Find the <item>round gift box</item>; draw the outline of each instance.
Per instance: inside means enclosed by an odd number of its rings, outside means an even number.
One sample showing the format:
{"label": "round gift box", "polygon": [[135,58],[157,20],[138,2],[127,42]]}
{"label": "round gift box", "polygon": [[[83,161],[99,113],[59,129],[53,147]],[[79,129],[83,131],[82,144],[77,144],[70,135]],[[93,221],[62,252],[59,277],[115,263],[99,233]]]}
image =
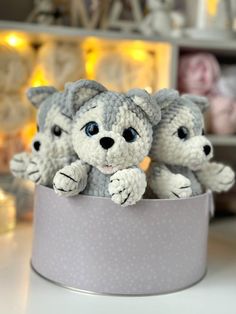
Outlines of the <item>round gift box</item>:
{"label": "round gift box", "polygon": [[95,197],[80,195],[68,198],[57,196],[52,189],[38,185],[36,192],[34,219],[34,234],[32,258],[32,266],[35,271],[46,279],[63,286],[81,291],[102,294],[131,295],[149,295],[166,293],[176,291],[192,285],[200,280],[206,272],[207,245],[209,214],[212,200],[210,192],[192,198],[173,200],[143,199],[134,206],[122,207],[113,203],[109,198]]}

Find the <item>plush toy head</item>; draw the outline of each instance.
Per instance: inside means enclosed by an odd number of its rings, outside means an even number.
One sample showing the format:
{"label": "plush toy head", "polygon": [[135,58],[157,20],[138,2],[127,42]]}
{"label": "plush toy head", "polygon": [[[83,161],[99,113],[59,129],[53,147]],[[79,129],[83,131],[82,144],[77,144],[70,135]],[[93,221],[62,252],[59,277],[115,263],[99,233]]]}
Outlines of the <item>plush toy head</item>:
{"label": "plush toy head", "polygon": [[154,95],[155,100],[161,109],[162,119],[158,126],[154,128],[153,143],[150,155],[153,160],[158,160],[171,165],[185,166],[194,171],[199,170],[202,166],[205,163],[211,159],[213,155],[213,150],[211,144],[204,134],[204,122],[202,112],[207,108],[208,104],[206,98],[187,94],[182,96],[175,90],[163,89]]}
{"label": "plush toy head", "polygon": [[81,80],[67,86],[67,91],[69,96],[67,100],[75,114],[75,119],[72,132],[72,139],[74,148],[80,159],[97,168],[103,173],[107,174],[111,174],[121,169],[127,168],[138,164],[148,154],[152,140],[152,126],[158,123],[160,119],[160,110],[155,103],[149,94],[143,90],[132,90],[125,94],[108,91],[105,87],[94,81]]}
{"label": "plush toy head", "polygon": [[67,156],[73,152],[72,145],[70,138],[71,134],[72,118],[65,105],[66,93],[64,92],[58,92],[54,87],[37,87],[33,88],[30,88],[27,93],[28,98],[35,107],[38,108],[37,123],[37,133],[32,143],[32,153],[48,157],[59,158]]}

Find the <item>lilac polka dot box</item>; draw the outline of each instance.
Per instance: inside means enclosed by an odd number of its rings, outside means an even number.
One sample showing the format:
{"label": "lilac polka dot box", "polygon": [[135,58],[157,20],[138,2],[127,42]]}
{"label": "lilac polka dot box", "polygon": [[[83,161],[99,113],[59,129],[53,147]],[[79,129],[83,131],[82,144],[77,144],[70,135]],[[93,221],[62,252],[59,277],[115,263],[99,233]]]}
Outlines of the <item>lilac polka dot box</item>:
{"label": "lilac polka dot box", "polygon": [[207,193],[187,199],[169,200],[143,199],[135,205],[124,208],[114,203],[108,198],[81,195],[70,198],[63,198],[56,195],[52,189],[38,185],[36,189],[36,197],[34,223],[34,235],[32,261],[32,268],[43,277],[61,286],[85,292],[100,294],[129,295],[152,295],[172,292],[189,287],[199,281],[204,275],[206,271],[207,245],[209,209],[212,205],[211,194]]}

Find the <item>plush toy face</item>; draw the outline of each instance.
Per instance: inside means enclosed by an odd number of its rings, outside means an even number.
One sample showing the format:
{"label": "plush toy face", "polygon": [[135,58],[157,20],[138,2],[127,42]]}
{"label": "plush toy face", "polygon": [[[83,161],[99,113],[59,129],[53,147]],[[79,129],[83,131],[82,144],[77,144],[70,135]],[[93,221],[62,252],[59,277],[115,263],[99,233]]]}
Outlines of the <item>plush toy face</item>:
{"label": "plush toy face", "polygon": [[81,109],[82,111],[78,116],[75,123],[72,136],[75,149],[78,155],[81,159],[94,166],[104,173],[113,173],[120,169],[126,168],[139,163],[148,153],[152,139],[152,130],[151,125],[140,110],[132,101],[123,95],[108,92],[97,96],[86,104],[86,111]]}
{"label": "plush toy face", "polygon": [[47,157],[58,158],[69,157],[73,152],[71,140],[71,132],[72,120],[71,116],[66,113],[65,106],[65,93],[58,92],[52,88],[50,91],[50,87],[42,87],[34,89],[35,88],[30,89],[28,94],[31,101],[38,107],[37,124],[37,133],[32,143],[32,153]]}
{"label": "plush toy face", "polygon": [[[155,103],[150,104],[151,97],[143,91],[133,91],[129,94],[122,94],[108,91],[98,83],[91,81],[79,81],[79,86],[83,86],[83,84],[89,84],[88,91],[83,88],[78,88],[78,95],[92,93],[92,97],[85,101],[77,112],[72,132],[73,146],[80,159],[97,168],[102,172],[106,174],[110,174],[114,173],[118,170],[130,167],[138,164],[148,154],[152,140],[152,125],[151,120],[159,121],[160,117],[160,111],[155,110]],[[152,118],[148,116],[152,114]],[[149,110],[154,111],[149,113]]]}
{"label": "plush toy face", "polygon": [[186,96],[181,97],[177,96],[175,100],[162,109],[162,119],[159,125],[154,130],[154,138],[151,151],[151,155],[154,160],[157,159],[167,164],[187,167],[194,171],[199,170],[203,165],[205,163],[211,159],[213,155],[212,145],[204,135],[204,122],[200,107]]}

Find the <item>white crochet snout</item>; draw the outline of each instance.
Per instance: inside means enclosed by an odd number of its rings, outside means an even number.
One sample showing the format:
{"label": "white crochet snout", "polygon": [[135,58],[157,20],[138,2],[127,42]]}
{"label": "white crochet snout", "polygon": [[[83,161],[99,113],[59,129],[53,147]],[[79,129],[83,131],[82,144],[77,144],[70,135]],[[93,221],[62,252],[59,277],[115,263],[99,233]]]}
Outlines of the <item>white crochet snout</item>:
{"label": "white crochet snout", "polygon": [[195,136],[195,137],[189,140],[186,144],[189,148],[184,151],[186,151],[186,155],[184,159],[184,164],[194,171],[198,170],[207,162],[213,157],[213,148],[211,144],[208,139],[204,136]]}

